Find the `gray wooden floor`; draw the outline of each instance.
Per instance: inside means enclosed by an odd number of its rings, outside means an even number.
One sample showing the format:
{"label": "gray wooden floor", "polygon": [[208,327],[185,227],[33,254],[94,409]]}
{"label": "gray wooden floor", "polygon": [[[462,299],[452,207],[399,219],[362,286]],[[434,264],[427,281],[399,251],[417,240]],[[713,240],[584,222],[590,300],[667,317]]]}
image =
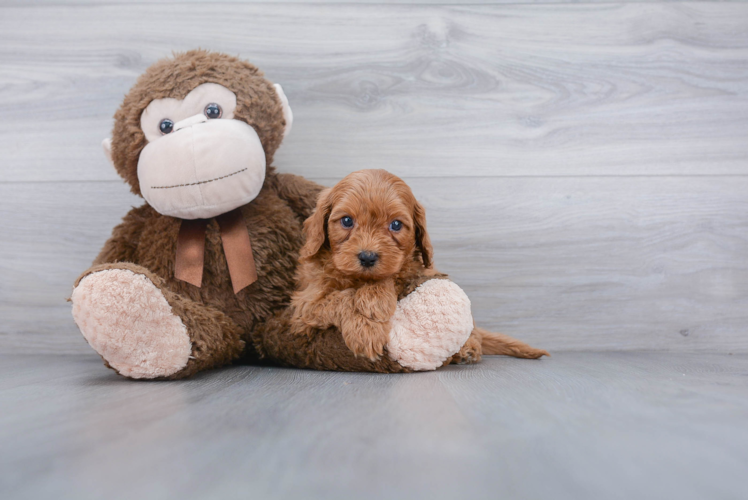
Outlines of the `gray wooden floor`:
{"label": "gray wooden floor", "polygon": [[0,499],[90,499],[335,498],[594,499],[746,499],[748,490],[748,355],[637,353],[564,353],[537,362],[491,356],[478,366],[448,368],[437,372],[403,375],[350,374],[239,366],[204,374],[187,381],[160,383],[127,381],[106,370],[95,356],[0,356]]}

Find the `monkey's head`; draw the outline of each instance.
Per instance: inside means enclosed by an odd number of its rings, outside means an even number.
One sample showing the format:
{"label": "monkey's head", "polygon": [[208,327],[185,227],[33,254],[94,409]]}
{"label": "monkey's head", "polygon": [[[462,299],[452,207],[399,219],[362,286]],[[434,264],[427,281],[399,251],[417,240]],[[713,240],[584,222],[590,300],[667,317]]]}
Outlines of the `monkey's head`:
{"label": "monkey's head", "polygon": [[162,214],[186,219],[209,218],[227,212],[252,201],[260,191],[276,150],[291,127],[292,113],[281,87],[270,83],[256,67],[242,60],[223,54],[195,49],[158,62],[147,69],[127,95],[116,114],[112,139],[104,140],[105,153],[135,194],[143,196],[153,208]]}

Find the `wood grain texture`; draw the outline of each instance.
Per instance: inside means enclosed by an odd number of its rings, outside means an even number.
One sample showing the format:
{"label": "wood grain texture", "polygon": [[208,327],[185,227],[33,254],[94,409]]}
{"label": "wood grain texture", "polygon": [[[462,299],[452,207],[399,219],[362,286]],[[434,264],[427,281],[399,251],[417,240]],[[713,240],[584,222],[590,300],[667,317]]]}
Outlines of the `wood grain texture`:
{"label": "wood grain texture", "polygon": [[[372,4],[376,5],[385,4],[432,5],[459,5],[463,4],[472,5],[534,4],[588,4],[611,3],[619,4],[632,3],[677,3],[690,2],[694,0],[468,0],[464,1],[448,0],[336,0],[332,2],[328,0],[286,0],[278,2],[271,0],[221,0],[221,3],[241,5],[242,4],[282,4],[292,8],[299,4]],[[25,6],[86,5],[110,6],[115,5],[128,5],[135,6],[151,4],[162,4],[166,5],[183,4],[204,4],[207,0],[69,0],[1,0],[0,6]],[[740,2],[745,0],[718,0],[722,2]]]}
{"label": "wood grain texture", "polygon": [[[639,177],[406,179],[425,206],[438,269],[448,273],[470,295],[477,323],[516,336],[550,350],[625,350],[648,349],[748,352],[748,316],[748,177],[649,178]],[[120,182],[0,184],[0,219],[11,238],[4,238],[0,250],[0,350],[15,352],[87,352],[88,348],[71,319],[69,304],[65,302],[75,278],[88,267],[116,223],[130,206],[142,203]],[[333,179],[315,178],[322,183],[332,185]]]}
{"label": "wood grain texture", "polygon": [[477,366],[450,367],[440,372],[399,375],[328,373],[268,368],[233,367],[177,382],[147,383],[123,380],[105,368],[95,356],[0,356],[0,496],[5,499],[56,499],[255,498],[272,499],[545,498],[582,500],[615,499],[743,499],[748,488],[745,471],[748,466],[748,384],[748,356],[649,353],[564,353],[538,362],[494,357]]}
{"label": "wood grain texture", "polygon": [[435,176],[747,174],[748,164],[748,5],[742,3],[450,6],[316,4],[293,5],[210,3],[173,4],[57,5],[2,8],[0,26],[0,99],[10,104],[0,108],[0,147],[4,152],[2,176],[4,181],[113,180],[116,174],[106,165],[98,145],[112,127],[112,115],[136,77],[151,63],[173,51],[200,46],[243,56],[263,68],[271,80],[282,83],[295,111],[295,128],[277,157],[279,165],[303,174],[338,178],[357,168],[384,167],[407,171],[410,178]]}

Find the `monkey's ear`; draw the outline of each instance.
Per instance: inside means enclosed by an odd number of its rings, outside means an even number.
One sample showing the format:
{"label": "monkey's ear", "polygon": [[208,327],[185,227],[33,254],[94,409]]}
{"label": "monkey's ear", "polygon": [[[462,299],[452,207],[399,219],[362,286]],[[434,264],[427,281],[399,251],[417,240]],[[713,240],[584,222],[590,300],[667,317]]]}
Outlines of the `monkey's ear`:
{"label": "monkey's ear", "polygon": [[102,145],[105,155],[111,164],[113,165],[112,153],[111,148],[111,138],[107,138],[103,140]]}
{"label": "monkey's ear", "polygon": [[305,243],[300,252],[301,259],[308,259],[316,255],[325,243],[327,239],[327,222],[332,208],[331,193],[332,189],[329,188],[322,191],[319,195],[315,211],[312,214],[304,223],[303,230],[305,237]]}
{"label": "monkey's ear", "polygon": [[416,202],[415,204],[413,217],[415,225],[415,230],[416,246],[420,251],[424,267],[431,268],[433,261],[433,248],[426,227],[426,222],[425,209],[420,203]]}
{"label": "monkey's ear", "polygon": [[281,101],[283,109],[283,115],[286,122],[284,132],[284,138],[287,136],[291,129],[293,121],[293,114],[291,109],[287,98],[280,84],[274,84],[274,87]]}

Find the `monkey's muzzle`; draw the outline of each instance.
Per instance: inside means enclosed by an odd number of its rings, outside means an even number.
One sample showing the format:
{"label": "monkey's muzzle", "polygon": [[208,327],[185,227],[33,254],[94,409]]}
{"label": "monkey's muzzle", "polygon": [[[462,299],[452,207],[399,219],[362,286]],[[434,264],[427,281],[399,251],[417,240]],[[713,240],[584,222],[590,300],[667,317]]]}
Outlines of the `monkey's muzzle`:
{"label": "monkey's muzzle", "polygon": [[243,121],[232,119],[208,119],[201,113],[176,123],[173,132],[149,143],[141,152],[138,165],[138,176],[143,196],[150,205],[161,214],[185,219],[207,219],[227,212],[250,202],[260,193],[265,177],[266,159],[260,139],[254,129]]}

